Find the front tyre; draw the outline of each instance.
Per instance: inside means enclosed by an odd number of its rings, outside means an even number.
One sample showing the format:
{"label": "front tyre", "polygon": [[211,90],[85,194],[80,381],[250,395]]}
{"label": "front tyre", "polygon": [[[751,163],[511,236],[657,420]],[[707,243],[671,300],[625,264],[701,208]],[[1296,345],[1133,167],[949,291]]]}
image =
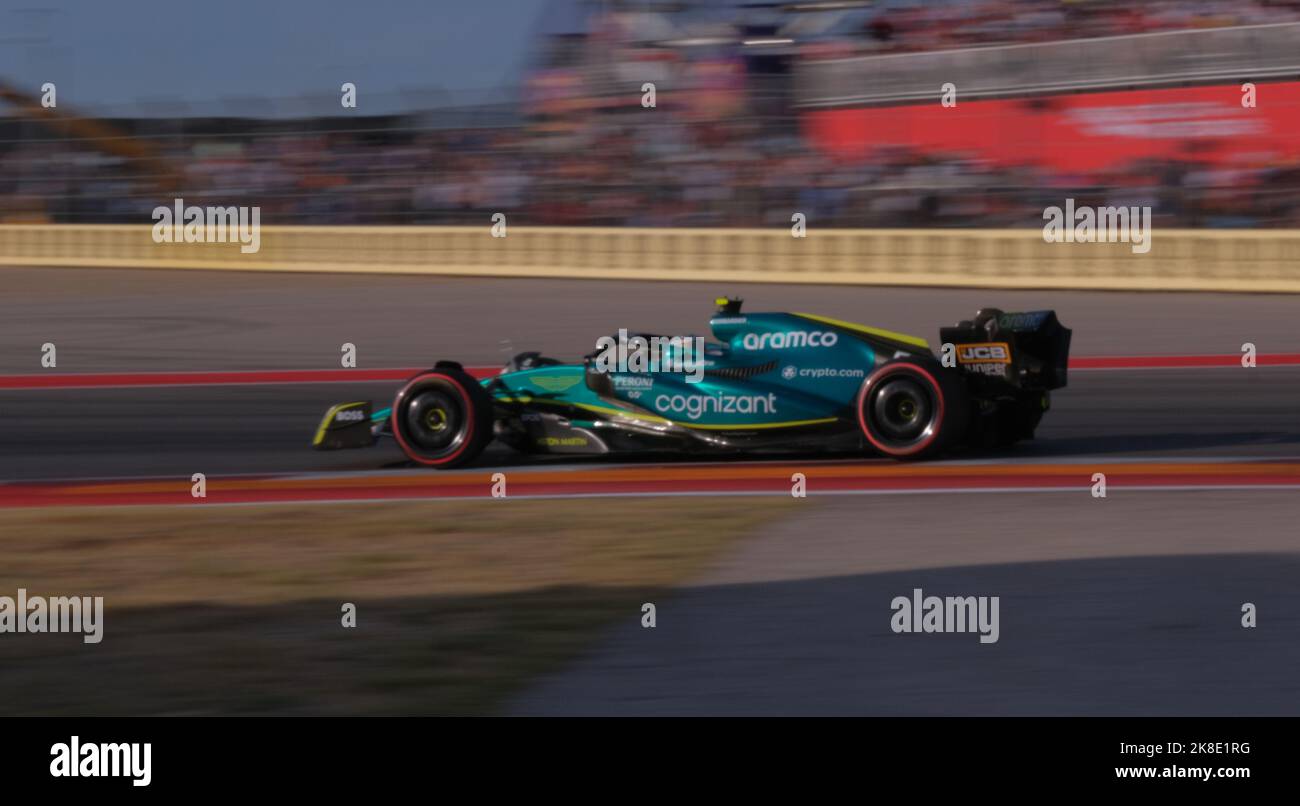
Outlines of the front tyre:
{"label": "front tyre", "polygon": [[869,443],[881,453],[896,458],[920,458],[934,455],[957,443],[964,434],[969,415],[969,403],[962,380],[947,372],[936,362],[920,362],[913,359],[899,359],[887,363],[874,370],[864,381],[857,403],[860,427]]}
{"label": "front tyre", "polygon": [[421,374],[411,379],[396,395],[392,408],[391,430],[398,444],[409,459],[425,466],[448,468],[466,464],[478,456],[492,439],[493,425],[493,406],[491,398],[475,379],[459,369],[439,368]]}

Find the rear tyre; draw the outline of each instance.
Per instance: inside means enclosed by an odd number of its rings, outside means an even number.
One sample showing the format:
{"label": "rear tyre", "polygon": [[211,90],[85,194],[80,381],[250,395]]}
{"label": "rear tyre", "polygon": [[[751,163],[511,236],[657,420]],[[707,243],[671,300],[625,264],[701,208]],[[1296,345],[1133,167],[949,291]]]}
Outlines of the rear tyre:
{"label": "rear tyre", "polygon": [[477,457],[493,438],[493,404],[490,396],[476,380],[461,370],[449,367],[441,367],[413,377],[396,395],[392,408],[391,430],[398,444],[409,459],[425,466],[448,468],[463,465]]}
{"label": "rear tyre", "polygon": [[894,458],[921,458],[934,455],[959,442],[965,433],[969,417],[969,401],[963,380],[946,371],[936,362],[899,359],[882,365],[871,373],[864,382],[857,401],[859,422],[865,437],[876,450]]}

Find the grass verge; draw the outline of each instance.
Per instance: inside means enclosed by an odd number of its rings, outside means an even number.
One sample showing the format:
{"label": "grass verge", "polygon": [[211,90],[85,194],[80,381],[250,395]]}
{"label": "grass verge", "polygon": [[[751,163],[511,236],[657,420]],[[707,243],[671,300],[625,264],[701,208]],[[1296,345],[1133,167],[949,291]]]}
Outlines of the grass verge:
{"label": "grass verge", "polygon": [[[21,586],[34,596],[105,596],[104,640],[86,645],[79,635],[0,633],[0,714],[486,714],[537,675],[559,669],[614,623],[637,624],[642,602],[659,601],[670,587],[701,571],[718,553],[750,530],[786,512],[791,503],[778,499],[640,499],[491,501],[312,506],[0,510],[0,595],[13,597]],[[347,630],[339,622],[345,601],[357,606],[357,627]]]}

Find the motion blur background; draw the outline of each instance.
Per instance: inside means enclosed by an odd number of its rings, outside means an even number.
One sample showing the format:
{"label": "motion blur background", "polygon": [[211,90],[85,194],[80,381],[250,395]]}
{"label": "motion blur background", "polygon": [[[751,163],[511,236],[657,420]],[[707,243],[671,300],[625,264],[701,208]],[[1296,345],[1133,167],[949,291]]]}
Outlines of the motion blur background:
{"label": "motion blur background", "polygon": [[[1300,224],[1300,57],[1300,3],[1293,0],[1073,0],[897,0],[826,2],[504,0],[485,4],[451,4],[428,16],[410,2],[379,3],[364,16],[331,1],[310,15],[239,2],[204,11],[204,24],[177,31],[176,9],[151,2],[131,16],[70,5],[0,11],[0,222],[137,223],[178,195],[192,203],[261,205],[263,224],[481,224],[495,211],[529,225],[786,226],[794,209],[821,227],[1040,227],[1042,209],[1070,195],[1081,205],[1151,205],[1158,227],[1293,227]],[[42,109],[40,87],[49,80],[59,88],[57,109]],[[357,84],[358,108],[341,109],[339,86]],[[947,81],[958,88],[955,110],[935,103]],[[1259,104],[1243,109],[1240,84],[1257,83]],[[642,108],[642,85],[655,84],[656,108]],[[160,29],[139,24],[154,15]]]}
{"label": "motion blur background", "polygon": [[[460,713],[1295,714],[1300,543],[1295,300],[1300,274],[1300,0],[880,0],[876,2],[267,0],[24,3],[0,10],[0,591],[106,596],[105,640],[0,633],[0,714]],[[339,344],[358,347],[358,369],[423,367],[450,358],[490,372],[521,349],[575,357],[616,329],[698,333],[718,293],[748,297],[750,310],[799,309],[925,336],[982,308],[1055,309],[1074,332],[1074,356],[1226,357],[1179,369],[1072,372],[1035,441],[1010,454],[910,467],[909,474],[1051,473],[1104,467],[1116,478],[1109,501],[1079,486],[1019,493],[821,496],[822,471],[894,472],[874,457],[807,457],[810,496],[445,501],[446,495],[527,461],[502,450],[481,460],[501,464],[436,474],[407,466],[394,446],[328,454],[307,449],[317,416],[338,400],[391,399],[396,381],[356,381],[340,368]],[[889,599],[913,591],[1004,596],[1002,640],[988,647],[969,635],[901,636],[888,632]],[[1156,247],[1143,255],[1122,244],[1044,244],[1042,211],[1069,198],[1081,206],[1151,206]],[[155,243],[152,210],[187,205],[261,208],[262,252],[245,256],[236,244]],[[1247,461],[1280,478],[1273,489],[1149,490],[1119,479],[1192,466],[1213,487]],[[323,490],[320,502],[219,507],[222,490],[268,483]],[[337,381],[224,385],[213,370],[328,370]],[[535,473],[674,476],[679,464],[620,467],[558,459]],[[132,506],[112,492],[135,484],[186,499],[181,506]],[[340,504],[349,492],[400,488],[443,499]],[[761,463],[735,460],[710,469],[743,493]],[[206,472],[210,499],[190,506],[191,473]],[[1259,604],[1260,630],[1240,628],[1241,603]],[[659,628],[641,629],[642,603],[661,604]],[[340,602],[358,603],[358,629],[340,627]],[[510,237],[490,236],[493,213],[509,215]],[[1259,368],[1238,365],[1243,343],[1259,347]],[[791,238],[791,213],[807,215],[808,238]],[[357,108],[340,106],[343,83],[356,84]],[[58,346],[57,367],[40,363],[46,344]],[[939,104],[950,82],[958,105]]]}

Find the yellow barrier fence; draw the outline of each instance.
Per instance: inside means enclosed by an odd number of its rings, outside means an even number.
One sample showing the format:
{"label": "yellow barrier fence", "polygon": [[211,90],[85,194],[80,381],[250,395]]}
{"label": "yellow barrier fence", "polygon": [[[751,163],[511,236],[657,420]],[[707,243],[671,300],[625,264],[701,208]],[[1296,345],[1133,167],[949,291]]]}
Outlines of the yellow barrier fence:
{"label": "yellow barrier fence", "polygon": [[1136,255],[1129,244],[1045,243],[1040,230],[809,230],[804,238],[794,238],[788,229],[671,229],[510,227],[505,238],[493,238],[490,227],[262,227],[258,253],[242,254],[238,243],[155,243],[150,225],[12,225],[0,225],[0,265],[376,273],[570,278],[1084,289],[1300,292],[1300,231],[1154,230],[1150,252]]}

